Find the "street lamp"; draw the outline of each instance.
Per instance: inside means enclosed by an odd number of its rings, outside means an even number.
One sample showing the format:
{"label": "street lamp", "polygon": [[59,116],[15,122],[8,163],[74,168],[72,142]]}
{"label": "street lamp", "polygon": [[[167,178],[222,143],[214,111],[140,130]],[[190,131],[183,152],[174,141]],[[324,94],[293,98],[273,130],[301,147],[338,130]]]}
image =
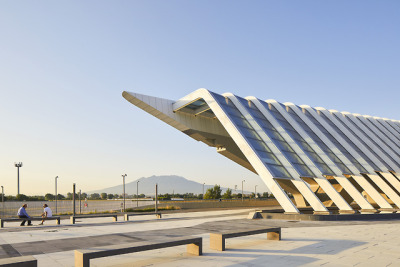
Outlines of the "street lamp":
{"label": "street lamp", "polygon": [[204,198],[204,187],[205,183],[203,183],[203,200]]}
{"label": "street lamp", "polygon": [[5,212],[4,197],[4,188],[5,187],[1,186],[2,190],[2,205],[3,213],[3,217],[5,217]]}
{"label": "street lamp", "polygon": [[57,214],[57,202],[58,198],[57,187],[57,179],[60,177],[56,176],[55,179],[55,211],[56,211],[55,213]]}
{"label": "street lamp", "polygon": [[140,182],[138,179],[137,184],[137,208],[138,206],[138,197],[139,199],[138,190],[138,183]]}
{"label": "street lamp", "polygon": [[244,201],[243,194],[243,184],[245,181],[246,180],[242,180],[242,203]]}
{"label": "street lamp", "polygon": [[255,201],[257,198],[257,193],[256,189],[258,185],[255,185]]}
{"label": "street lamp", "polygon": [[124,174],[123,176],[122,174],[123,180],[123,212],[125,212],[125,178],[127,175],[128,174]]}
{"label": "street lamp", "polygon": [[18,179],[17,182],[17,192],[18,196],[20,193],[20,189],[19,176],[19,168],[23,166],[23,163],[21,162],[17,163],[14,163],[15,167],[17,167],[18,171],[17,174],[18,172],[17,179]]}

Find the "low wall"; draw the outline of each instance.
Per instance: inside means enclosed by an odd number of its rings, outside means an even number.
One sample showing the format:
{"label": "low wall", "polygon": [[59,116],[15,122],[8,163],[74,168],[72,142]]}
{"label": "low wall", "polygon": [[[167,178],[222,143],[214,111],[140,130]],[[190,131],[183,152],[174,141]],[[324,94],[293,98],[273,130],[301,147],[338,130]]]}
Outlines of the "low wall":
{"label": "low wall", "polygon": [[[56,213],[55,201],[5,201],[3,210],[3,203],[0,202],[0,217],[16,217],[18,209],[24,204],[28,204],[27,213],[31,216],[40,216],[43,212],[43,204],[47,203],[46,204],[52,209],[54,216]],[[75,209],[77,214],[81,213],[100,212],[118,211],[122,210],[123,206],[123,200],[119,199],[117,200],[91,200],[83,201],[76,200],[76,205]],[[57,214],[63,214],[72,213],[73,209],[73,200],[58,200],[57,203]],[[154,205],[155,202],[151,200],[144,200],[138,201],[130,199],[127,199],[125,204],[127,209],[129,208],[133,208],[150,205]]]}
{"label": "low wall", "polygon": [[246,207],[258,207],[277,206],[281,206],[276,199],[258,200],[244,200],[243,202],[240,200],[226,200],[222,199],[221,201],[217,200],[210,200],[188,201],[159,201],[159,207],[172,206],[177,206],[183,209],[194,209],[215,208],[223,208]]}

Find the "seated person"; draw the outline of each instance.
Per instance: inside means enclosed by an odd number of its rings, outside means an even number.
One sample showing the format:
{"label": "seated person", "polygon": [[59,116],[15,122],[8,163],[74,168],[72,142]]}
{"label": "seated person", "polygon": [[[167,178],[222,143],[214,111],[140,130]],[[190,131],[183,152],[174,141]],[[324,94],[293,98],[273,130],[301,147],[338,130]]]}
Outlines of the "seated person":
{"label": "seated person", "polygon": [[[30,217],[27,213],[25,209],[27,208],[27,204],[23,204],[23,206],[19,209],[17,214],[19,218],[30,218]],[[25,226],[26,219],[21,222],[21,226]],[[28,220],[28,226],[31,226],[32,225],[31,220]]]}
{"label": "seated person", "polygon": [[52,210],[47,206],[49,205],[45,204],[43,205],[44,211],[41,216],[42,216],[43,220],[42,221],[39,225],[43,225],[44,222],[46,218],[48,218],[52,217]]}

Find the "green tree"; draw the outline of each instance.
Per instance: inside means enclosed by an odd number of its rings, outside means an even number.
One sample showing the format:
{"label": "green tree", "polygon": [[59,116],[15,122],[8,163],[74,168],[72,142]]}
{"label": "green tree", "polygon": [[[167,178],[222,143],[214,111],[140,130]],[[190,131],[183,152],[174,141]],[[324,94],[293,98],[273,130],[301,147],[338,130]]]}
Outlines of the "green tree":
{"label": "green tree", "polygon": [[107,199],[107,193],[101,193],[100,195],[101,199]]}
{"label": "green tree", "polygon": [[226,199],[232,199],[232,191],[229,187],[223,195],[223,198]]}
{"label": "green tree", "polygon": [[112,194],[108,194],[107,197],[109,199],[113,199],[114,197],[114,195]]}
{"label": "green tree", "polygon": [[49,201],[50,200],[54,200],[55,198],[56,197],[52,194],[48,193],[45,195],[45,200]]}
{"label": "green tree", "polygon": [[22,194],[18,194],[17,193],[16,200],[21,201],[27,201],[29,199],[26,195]]}
{"label": "green tree", "polygon": [[100,195],[98,193],[94,193],[90,195],[90,199],[93,200],[95,200],[100,199]]}
{"label": "green tree", "polygon": [[205,199],[217,199],[221,198],[221,191],[222,191],[219,185],[216,185],[212,188],[207,189],[207,190],[204,196]]}

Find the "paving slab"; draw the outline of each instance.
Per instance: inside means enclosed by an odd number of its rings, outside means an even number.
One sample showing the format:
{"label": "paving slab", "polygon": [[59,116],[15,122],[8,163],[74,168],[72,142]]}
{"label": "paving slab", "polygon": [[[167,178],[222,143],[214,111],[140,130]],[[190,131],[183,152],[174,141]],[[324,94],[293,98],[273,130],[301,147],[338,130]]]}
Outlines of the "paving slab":
{"label": "paving slab", "polygon": [[[39,266],[74,266],[74,250],[76,249],[142,241],[154,239],[187,235],[199,236],[203,238],[203,257],[187,255],[185,246],[155,250],[91,260],[91,266],[205,266],[290,266],[400,266],[400,220],[385,221],[307,222],[258,219],[254,220],[246,219],[249,209],[239,210],[232,210],[169,214],[162,219],[146,218],[137,221],[121,222],[104,222],[104,218],[94,221],[88,221],[73,225],[48,226],[42,227],[8,227],[0,230],[0,258],[14,257],[21,255],[32,255],[38,259]],[[282,241],[267,240],[265,234],[226,239],[226,251],[220,252],[209,249],[209,232],[256,228],[261,226],[282,227]]]}

